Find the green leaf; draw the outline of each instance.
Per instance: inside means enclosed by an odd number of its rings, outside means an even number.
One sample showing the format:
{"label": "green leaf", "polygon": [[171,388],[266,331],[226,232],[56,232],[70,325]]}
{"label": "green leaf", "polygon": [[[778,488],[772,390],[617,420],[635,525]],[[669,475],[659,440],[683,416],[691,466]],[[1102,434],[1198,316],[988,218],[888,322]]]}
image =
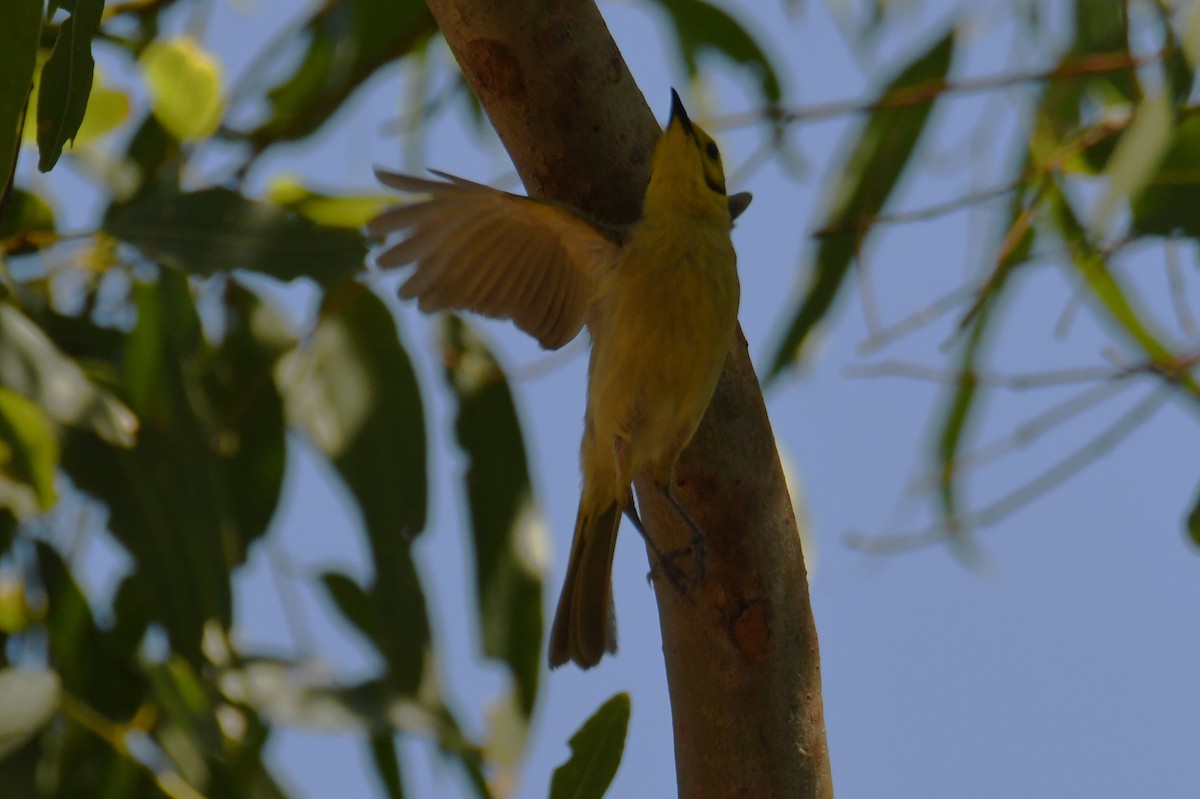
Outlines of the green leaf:
{"label": "green leaf", "polygon": [[384,627],[376,611],[370,594],[352,578],[340,572],[331,571],[321,574],[321,580],[327,592],[343,617],[349,621],[376,647],[383,649]]}
{"label": "green leaf", "polygon": [[4,23],[0,27],[0,202],[4,202],[4,191],[14,170],[23,127],[23,121],[37,63],[37,54],[41,31],[43,0],[6,0],[4,11]]}
{"label": "green leaf", "polygon": [[36,508],[24,508],[19,495],[5,497],[0,491],[0,502],[7,504],[19,518],[24,518],[38,511],[47,512],[56,502],[54,480],[59,458],[59,449],[53,428],[43,412],[36,404],[9,390],[0,387],[0,475],[31,488],[36,502]]}
{"label": "green leaf", "polygon": [[0,705],[4,710],[0,715],[0,760],[19,748],[50,721],[58,707],[61,694],[61,681],[55,672],[44,669],[21,669],[8,668],[0,670]]}
{"label": "green leaf", "polygon": [[767,103],[778,103],[782,95],[778,71],[758,43],[759,39],[750,34],[735,18],[722,9],[703,0],[654,0],[671,18],[671,28],[677,39],[689,77],[694,78],[698,75],[698,58],[708,52],[718,53],[753,72],[757,80],[760,94]]}
{"label": "green leaf", "polygon": [[45,621],[48,638],[50,664],[58,673],[66,693],[89,704],[110,718],[129,718],[143,700],[145,688],[141,675],[131,667],[129,652],[113,645],[113,640],[97,626],[87,599],[75,581],[61,555],[46,543],[37,540],[35,547],[40,578],[47,597],[47,613]]}
{"label": "green leaf", "polygon": [[388,798],[393,799],[404,799],[404,793],[399,760],[394,738],[391,733],[376,733],[369,737],[372,759],[375,765],[376,772]]}
{"label": "green leaf", "polygon": [[[242,526],[230,481],[235,478],[227,466],[248,434],[228,422],[233,399],[206,392],[204,375],[213,353],[203,339],[186,277],[163,269],[156,284],[136,284],[133,293],[138,322],[127,338],[123,353],[122,390],[143,423],[134,449],[113,448],[92,435],[69,435],[62,462],[78,487],[108,504],[110,530],[132,556],[143,579],[149,612],[164,625],[174,649],[196,665],[203,663],[200,644],[205,624],[211,619],[227,628],[232,618],[230,572],[244,556],[247,542],[263,531]],[[251,404],[242,393],[235,400]]]}
{"label": "green leaf", "polygon": [[1172,130],[1170,144],[1155,173],[1132,202],[1132,225],[1135,235],[1170,236],[1178,233],[1200,240],[1200,215],[1195,211],[1200,205],[1200,114],[1191,114],[1179,121]]}
{"label": "green leaf", "polygon": [[0,207],[0,249],[10,254],[21,254],[39,249],[42,244],[54,239],[54,235],[38,235],[42,234],[53,234],[55,230],[54,212],[50,205],[38,195],[19,189],[13,188],[6,203]]}
{"label": "green leaf", "polygon": [[570,739],[571,757],[555,770],[550,787],[549,799],[602,799],[617,771],[623,752],[631,707],[629,695],[623,692],[615,695],[605,702],[580,728]]}
{"label": "green leaf", "polygon": [[106,218],[116,213],[118,208],[125,208],[148,196],[174,196],[179,193],[183,154],[181,143],[165,129],[155,116],[148,114],[143,120],[132,137],[125,153],[126,161],[137,169],[131,170],[138,181],[129,195],[120,194],[124,201],[113,203],[105,214]]}
{"label": "green leaf", "polygon": [[444,376],[457,401],[455,431],[468,464],[464,479],[472,526],[478,610],[485,656],[506,662],[516,680],[518,703],[527,723],[535,702],[540,671],[543,626],[541,564],[538,557],[547,549],[533,502],[523,435],[507,380],[488,348],[457,317],[445,316],[442,350],[448,354]]}
{"label": "green leaf", "polygon": [[[1093,56],[1129,55],[1126,33],[1124,0],[1074,0],[1075,38],[1060,62],[1064,75],[1047,83],[1037,110],[1036,131],[1032,138],[1035,150],[1052,150],[1077,134],[1081,126],[1115,109],[1122,109],[1140,101],[1140,89],[1134,68],[1080,74],[1074,67],[1079,60]],[[1072,168],[1097,173],[1105,169],[1118,139],[1109,137],[1085,149]]]}
{"label": "green leaf", "polygon": [[391,677],[400,691],[415,692],[423,672],[430,633],[424,596],[411,555],[411,541],[425,527],[427,494],[425,424],[419,389],[410,362],[398,338],[394,320],[380,300],[360,283],[348,283],[328,294],[320,310],[320,321],[304,349],[281,364],[289,415],[332,463],[361,508],[376,571],[370,593],[378,616],[388,620],[380,650],[391,667]]}
{"label": "green leaf", "polygon": [[152,191],[129,204],[111,208],[104,221],[104,229],[114,236],[141,249],[147,255],[190,274],[204,277],[235,269],[257,272],[287,281],[306,276],[324,287],[336,284],[364,269],[366,245],[357,231],[322,226],[276,206],[244,198],[229,189],[213,188],[191,193],[160,194]]}
{"label": "green leaf", "polygon": [[[837,176],[821,230],[816,257],[802,302],[773,356],[767,379],[775,378],[800,355],[810,333],[826,316],[840,291],[858,250],[870,231],[875,217],[881,212],[905,172],[939,94],[935,90],[944,81],[953,59],[955,40],[951,31],[906,66],[888,85],[879,98],[880,106],[871,116],[841,164],[832,171]],[[913,103],[904,100],[916,93]]]}
{"label": "green leaf", "polygon": [[[303,138],[314,132],[345,104],[346,100],[381,67],[426,46],[438,29],[422,0],[347,0],[343,2],[320,4],[300,30],[290,30],[266,50],[270,58],[260,71],[266,71],[278,61],[290,65],[297,63],[293,47],[297,41],[306,42],[306,49],[290,76],[265,93],[271,112],[268,120],[246,136],[260,149],[274,142]],[[263,98],[254,97],[252,102],[261,103]]]}
{"label": "green leaf", "polygon": [[137,428],[137,420],[132,411],[112,393],[97,386],[85,374],[78,363],[63,353],[38,325],[9,303],[0,303],[0,384],[34,402],[53,420],[60,424],[89,429],[111,444],[124,447],[132,446]]}
{"label": "green leaf", "polygon": [[78,0],[72,14],[61,26],[51,55],[42,70],[37,111],[38,127],[39,171],[49,172],[60,157],[64,145],[75,137],[84,118],[92,85],[94,63],[91,51],[91,43],[100,25],[105,0]]}
{"label": "green leaf", "polygon": [[[1082,278],[1092,298],[1109,322],[1115,325],[1120,333],[1143,352],[1149,362],[1163,365],[1171,369],[1176,363],[1176,358],[1148,323],[1140,310],[1141,304],[1129,286],[1118,279],[1108,267],[1105,253],[1089,240],[1070,203],[1058,185],[1053,183],[1046,195],[1054,223],[1068,246],[1073,266]],[[1193,394],[1200,395],[1200,386],[1190,374],[1183,370],[1178,377],[1178,383]]]}
{"label": "green leaf", "polygon": [[1200,548],[1200,492],[1198,492],[1196,497],[1185,521],[1186,530],[1193,544]]}
{"label": "green leaf", "polygon": [[[188,662],[176,656],[171,656],[165,662],[148,664],[144,667],[155,699],[165,718],[186,741],[191,757],[174,759],[179,763],[193,762],[205,752],[220,752],[223,745],[223,736],[215,718],[215,702],[212,686],[203,681]],[[172,735],[176,746],[181,745],[180,736]]]}
{"label": "green leaf", "polygon": [[282,489],[286,459],[286,429],[283,399],[272,377],[279,358],[297,343],[285,319],[260,298],[233,279],[226,283],[223,299],[225,314],[225,334],[207,366],[204,383],[212,405],[217,453],[230,514],[236,521],[235,529],[240,533],[240,546],[233,556],[238,563],[244,560],[249,546],[266,532],[275,512]]}

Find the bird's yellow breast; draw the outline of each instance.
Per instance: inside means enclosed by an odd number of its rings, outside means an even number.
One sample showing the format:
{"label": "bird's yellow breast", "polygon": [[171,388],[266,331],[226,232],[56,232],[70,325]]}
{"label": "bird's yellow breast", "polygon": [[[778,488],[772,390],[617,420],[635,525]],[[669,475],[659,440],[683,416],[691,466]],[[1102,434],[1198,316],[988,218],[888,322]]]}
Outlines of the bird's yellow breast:
{"label": "bird's yellow breast", "polygon": [[740,290],[736,270],[736,259],[727,226],[704,224],[686,217],[644,220],[635,230],[614,271],[601,282],[589,322],[593,343],[589,399],[592,419],[602,440],[622,439],[630,448],[630,474],[618,476],[628,482],[646,466],[666,478],[680,451],[690,439],[706,409],[725,360],[736,322]]}

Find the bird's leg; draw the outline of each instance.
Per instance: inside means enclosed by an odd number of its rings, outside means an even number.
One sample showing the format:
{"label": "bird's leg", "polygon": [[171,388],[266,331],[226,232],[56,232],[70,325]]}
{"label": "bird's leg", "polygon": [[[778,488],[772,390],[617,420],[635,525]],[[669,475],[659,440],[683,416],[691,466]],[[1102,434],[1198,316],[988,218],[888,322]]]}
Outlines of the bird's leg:
{"label": "bird's leg", "polygon": [[664,554],[646,530],[632,501],[628,501],[624,506],[623,511],[643,539],[653,555],[655,562],[647,576],[648,582],[652,582],[656,576],[660,574],[666,577],[667,581],[681,594],[686,594],[687,590],[685,576],[682,571],[674,562],[676,557],[669,553]]}
{"label": "bird's leg", "polygon": [[706,569],[706,537],[688,513],[674,496],[670,489],[670,483],[665,484],[655,480],[655,485],[658,490],[670,503],[692,532],[692,538],[688,545],[671,551],[665,554],[665,558],[672,560],[691,554],[694,564],[693,585],[699,584],[703,580]]}

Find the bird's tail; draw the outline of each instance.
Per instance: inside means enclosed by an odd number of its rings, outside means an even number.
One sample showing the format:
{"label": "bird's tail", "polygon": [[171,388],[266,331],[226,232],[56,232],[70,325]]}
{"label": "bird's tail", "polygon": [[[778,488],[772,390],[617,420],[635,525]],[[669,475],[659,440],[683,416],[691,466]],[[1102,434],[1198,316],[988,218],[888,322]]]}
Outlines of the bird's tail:
{"label": "bird's tail", "polygon": [[606,652],[616,652],[616,634],[615,615],[612,597],[611,574],[621,510],[617,500],[590,502],[586,490],[579,510],[565,579],[552,629],[549,648],[549,664],[552,669],[572,660],[584,669],[595,666]]}

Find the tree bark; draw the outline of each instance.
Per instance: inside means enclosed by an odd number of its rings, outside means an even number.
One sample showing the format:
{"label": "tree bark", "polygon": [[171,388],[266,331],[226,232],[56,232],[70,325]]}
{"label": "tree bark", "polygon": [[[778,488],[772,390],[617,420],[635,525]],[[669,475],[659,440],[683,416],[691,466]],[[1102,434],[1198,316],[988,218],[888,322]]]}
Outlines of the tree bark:
{"label": "tree bark", "polygon": [[[679,796],[688,798],[826,799],[833,794],[825,737],[817,638],[798,533],[760,388],[739,329],[709,411],[677,468],[675,494],[706,535],[706,576],[686,597],[661,580],[655,584],[672,709]],[[606,222],[623,223],[637,219],[660,127],[634,81],[592,0],[427,0],[435,19],[532,195],[571,204]],[[639,500],[649,532],[663,550],[687,545],[691,534],[649,483],[638,482]]]}

